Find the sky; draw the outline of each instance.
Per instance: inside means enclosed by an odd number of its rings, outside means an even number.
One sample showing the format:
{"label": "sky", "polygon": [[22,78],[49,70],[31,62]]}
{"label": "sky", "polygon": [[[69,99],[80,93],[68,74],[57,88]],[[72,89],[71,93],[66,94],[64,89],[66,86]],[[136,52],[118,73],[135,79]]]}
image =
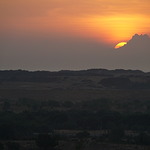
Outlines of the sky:
{"label": "sky", "polygon": [[[127,44],[124,49],[114,49],[115,45],[121,42],[132,42],[132,39],[135,34],[139,35],[144,34],[150,35],[150,0],[128,0],[124,1],[116,0],[79,0],[81,1],[70,0],[0,0],[0,69],[4,70],[11,69],[40,70],[48,70],[52,71],[57,70],[76,70],[94,68],[98,68],[115,69],[119,68],[128,69],[139,69],[145,71],[150,71],[148,64],[148,57],[150,53],[148,49],[150,49],[149,44],[140,46],[140,49],[135,46],[137,44]],[[143,36],[138,36],[143,39]]]}

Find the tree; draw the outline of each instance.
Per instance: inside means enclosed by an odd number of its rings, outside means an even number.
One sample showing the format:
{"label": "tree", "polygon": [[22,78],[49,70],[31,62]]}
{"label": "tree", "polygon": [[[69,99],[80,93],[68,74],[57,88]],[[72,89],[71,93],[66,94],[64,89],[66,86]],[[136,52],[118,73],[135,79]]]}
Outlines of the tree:
{"label": "tree", "polygon": [[143,132],[139,133],[139,134],[136,138],[136,143],[142,145],[150,145],[150,137],[146,132]]}
{"label": "tree", "polygon": [[81,139],[88,138],[90,135],[90,133],[86,131],[82,131],[76,134],[77,139],[78,138]]}
{"label": "tree", "polygon": [[51,150],[55,150],[55,149],[58,144],[58,137],[56,135],[52,134],[39,134],[36,141],[37,146],[42,150],[46,150],[50,149]]}
{"label": "tree", "polygon": [[3,123],[5,124],[1,124],[0,127],[0,140],[10,140],[14,138],[14,129],[13,124],[7,123]]}
{"label": "tree", "polygon": [[122,140],[125,134],[123,129],[120,127],[115,127],[111,130],[110,135],[110,141],[117,143],[120,143]]}
{"label": "tree", "polygon": [[87,138],[91,137],[90,136],[90,133],[86,131],[80,131],[82,132],[78,132],[76,135],[76,136],[78,139],[78,140],[76,144],[76,150],[80,150],[84,148],[85,148],[87,140]]}
{"label": "tree", "polygon": [[0,150],[4,150],[4,144],[0,142]]}
{"label": "tree", "polygon": [[20,148],[20,147],[19,143],[13,142],[10,142],[6,143],[6,145],[8,149],[9,150],[19,150]]}
{"label": "tree", "polygon": [[4,112],[5,111],[6,113],[6,111],[10,111],[11,107],[11,106],[9,101],[4,101],[3,104],[2,108]]}

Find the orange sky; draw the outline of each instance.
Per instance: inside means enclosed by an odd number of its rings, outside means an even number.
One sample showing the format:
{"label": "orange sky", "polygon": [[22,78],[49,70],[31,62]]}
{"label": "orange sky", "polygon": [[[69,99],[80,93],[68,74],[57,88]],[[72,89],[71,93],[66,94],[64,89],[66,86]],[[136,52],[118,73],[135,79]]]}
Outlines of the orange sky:
{"label": "orange sky", "polygon": [[124,1],[118,0],[82,0],[78,1],[74,0],[0,0],[0,31],[4,33],[15,32],[27,34],[32,32],[35,33],[57,35],[69,34],[73,36],[77,36],[93,38],[99,41],[103,41],[109,43],[115,43],[128,40],[136,33],[140,34],[145,33],[150,34],[150,0],[128,0]]}

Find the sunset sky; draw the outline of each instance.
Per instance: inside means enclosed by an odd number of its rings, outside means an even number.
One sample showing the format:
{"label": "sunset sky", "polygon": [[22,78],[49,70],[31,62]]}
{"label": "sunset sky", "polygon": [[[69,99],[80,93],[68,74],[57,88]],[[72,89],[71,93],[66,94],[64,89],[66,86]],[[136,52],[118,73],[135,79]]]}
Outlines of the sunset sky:
{"label": "sunset sky", "polygon": [[[113,48],[120,42],[126,42],[131,39],[134,34],[146,34],[150,35],[150,0],[128,0],[124,1],[118,0],[82,0],[78,1],[74,0],[0,0],[0,65],[1,63],[0,69],[18,69],[41,70],[50,70],[73,69],[101,68],[106,68],[110,69],[123,67],[123,68],[148,70],[146,62],[138,65],[126,64],[126,62],[122,62],[122,66],[120,62],[119,63],[120,57],[117,62],[116,60],[120,56],[115,56]],[[128,50],[127,55],[131,55]],[[143,55],[143,60],[147,54]],[[133,51],[137,49],[132,48]],[[136,58],[134,58],[136,62]]]}

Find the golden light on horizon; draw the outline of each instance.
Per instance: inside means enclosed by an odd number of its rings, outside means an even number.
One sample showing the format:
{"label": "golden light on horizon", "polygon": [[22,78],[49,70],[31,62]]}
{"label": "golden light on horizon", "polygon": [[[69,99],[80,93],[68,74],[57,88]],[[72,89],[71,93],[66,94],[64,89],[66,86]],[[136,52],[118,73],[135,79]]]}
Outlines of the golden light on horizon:
{"label": "golden light on horizon", "polygon": [[115,47],[115,49],[117,49],[121,47],[122,47],[128,43],[126,42],[122,42],[118,43]]}
{"label": "golden light on horizon", "polygon": [[146,17],[147,16],[135,15],[115,15],[113,16],[107,16],[101,17],[103,16],[98,16],[92,17],[87,19],[88,25],[90,30],[98,36],[98,34],[104,38],[106,43],[115,43],[118,41],[128,41],[134,34],[139,33],[137,34],[142,34],[147,32],[147,29],[142,27],[144,25],[146,26],[149,22]]}

